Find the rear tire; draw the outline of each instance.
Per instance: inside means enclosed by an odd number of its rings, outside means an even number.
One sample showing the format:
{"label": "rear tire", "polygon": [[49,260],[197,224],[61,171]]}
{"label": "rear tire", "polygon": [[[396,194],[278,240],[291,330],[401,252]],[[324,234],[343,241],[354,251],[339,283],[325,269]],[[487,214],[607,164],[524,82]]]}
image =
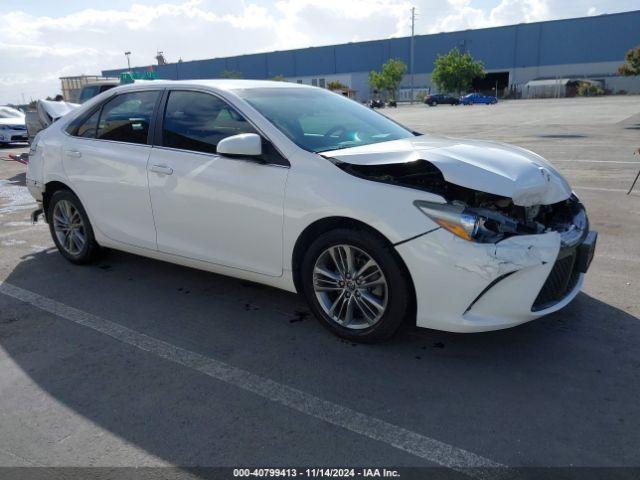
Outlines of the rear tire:
{"label": "rear tire", "polygon": [[302,290],[311,309],[322,325],[340,337],[356,342],[373,343],[388,339],[396,332],[410,311],[412,287],[398,255],[386,240],[374,234],[361,230],[337,229],[320,235],[308,248],[301,265]]}
{"label": "rear tire", "polygon": [[95,240],[93,230],[86,212],[77,196],[69,190],[57,190],[52,196],[48,204],[47,218],[54,243],[64,258],[75,264],[87,264],[96,259],[100,252],[100,247]]}

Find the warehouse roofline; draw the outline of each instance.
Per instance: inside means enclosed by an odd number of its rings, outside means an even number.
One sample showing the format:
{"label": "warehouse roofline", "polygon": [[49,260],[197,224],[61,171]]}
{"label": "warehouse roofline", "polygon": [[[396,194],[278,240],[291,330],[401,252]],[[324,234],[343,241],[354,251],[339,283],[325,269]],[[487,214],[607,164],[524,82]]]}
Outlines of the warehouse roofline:
{"label": "warehouse roofline", "polygon": [[[624,60],[625,53],[639,43],[636,26],[640,24],[640,10],[587,17],[515,24],[504,26],[415,36],[415,84],[429,90],[431,83],[430,77],[436,57],[454,48],[467,51],[483,62],[488,73],[486,85],[477,85],[481,90],[493,86],[521,85],[530,80],[547,77],[587,77],[595,74],[614,75]],[[410,64],[410,36],[393,38],[283,50],[139,67],[134,67],[133,72],[142,74],[152,69],[158,78],[174,80],[223,78],[225,71],[240,72],[245,79],[267,79],[279,76],[291,81],[324,87],[330,80],[339,81],[356,91],[358,100],[367,99],[371,93],[367,81],[368,72],[379,69],[388,60],[394,57]],[[128,69],[114,69],[101,72],[106,76],[117,76]],[[611,88],[635,91],[633,86]]]}
{"label": "warehouse roofline", "polygon": [[[607,13],[594,16],[566,18],[562,19],[527,22],[491,27],[483,27],[471,29],[458,30],[425,34],[415,35],[415,39],[424,38],[431,38],[439,36],[456,35],[472,32],[478,32],[507,30],[522,26],[532,27],[550,24],[570,23],[575,21],[628,16],[630,14],[638,14],[640,17],[640,10],[633,10],[623,12]],[[371,44],[384,41],[403,40],[409,40],[410,36],[402,36],[400,37],[391,37],[384,39],[371,39],[352,42],[337,43],[322,45],[315,45],[293,49],[261,51],[228,56],[203,58],[201,59],[185,60],[180,62],[171,62],[166,65],[173,65],[178,63],[187,64],[208,61],[223,60],[263,55],[273,53],[290,53],[306,51],[317,49],[340,47],[351,45],[362,45]],[[132,69],[149,69],[158,65],[150,64],[142,66],[136,66]],[[126,69],[114,69],[101,71],[103,75],[110,72],[117,72],[126,71]]]}

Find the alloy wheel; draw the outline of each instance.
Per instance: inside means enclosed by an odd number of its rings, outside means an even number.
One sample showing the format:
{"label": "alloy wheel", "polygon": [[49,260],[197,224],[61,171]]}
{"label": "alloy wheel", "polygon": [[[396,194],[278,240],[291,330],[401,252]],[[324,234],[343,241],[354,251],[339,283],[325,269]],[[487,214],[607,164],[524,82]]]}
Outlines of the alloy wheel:
{"label": "alloy wheel", "polygon": [[368,328],[378,323],[383,316],[387,308],[388,298],[388,285],[384,273],[378,264],[371,256],[361,249],[351,245],[341,244],[329,247],[320,254],[314,266],[313,273],[313,286],[316,297],[325,314],[340,326],[350,329],[358,330]]}
{"label": "alloy wheel", "polygon": [[83,250],[86,243],[86,232],[84,223],[81,215],[78,209],[68,200],[60,200],[55,205],[53,211],[53,228],[59,244],[68,254],[75,256],[79,255]]}

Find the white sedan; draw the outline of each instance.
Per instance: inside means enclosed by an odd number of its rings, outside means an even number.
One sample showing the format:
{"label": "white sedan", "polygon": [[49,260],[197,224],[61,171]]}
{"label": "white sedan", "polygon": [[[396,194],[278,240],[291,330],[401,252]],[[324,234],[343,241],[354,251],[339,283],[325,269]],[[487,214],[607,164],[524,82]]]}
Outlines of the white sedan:
{"label": "white sedan", "polygon": [[320,322],[340,336],[359,341],[377,341],[390,337],[406,318],[424,327],[456,332],[478,332],[515,326],[562,308],[578,294],[595,248],[596,232],[590,232],[585,210],[563,177],[546,160],[527,150],[495,142],[462,140],[419,134],[353,101],[323,89],[282,82],[234,80],[151,82],[118,87],[99,95],[39,133],[32,146],[27,179],[31,194],[41,203],[55,243],[65,259],[78,264],[92,261],[103,246],[303,293]]}
{"label": "white sedan", "polygon": [[0,106],[0,145],[16,142],[26,142],[28,139],[24,113],[14,108],[7,106]]}

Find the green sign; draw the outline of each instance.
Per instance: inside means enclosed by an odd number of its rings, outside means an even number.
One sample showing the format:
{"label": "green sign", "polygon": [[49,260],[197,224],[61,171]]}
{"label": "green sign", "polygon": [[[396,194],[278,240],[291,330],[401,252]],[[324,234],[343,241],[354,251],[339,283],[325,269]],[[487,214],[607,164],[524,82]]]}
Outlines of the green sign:
{"label": "green sign", "polygon": [[120,74],[120,84],[127,84],[134,83],[135,80],[156,80],[157,76],[156,72],[152,71],[147,71],[143,74],[138,72],[134,72],[128,71],[130,72],[124,72]]}

